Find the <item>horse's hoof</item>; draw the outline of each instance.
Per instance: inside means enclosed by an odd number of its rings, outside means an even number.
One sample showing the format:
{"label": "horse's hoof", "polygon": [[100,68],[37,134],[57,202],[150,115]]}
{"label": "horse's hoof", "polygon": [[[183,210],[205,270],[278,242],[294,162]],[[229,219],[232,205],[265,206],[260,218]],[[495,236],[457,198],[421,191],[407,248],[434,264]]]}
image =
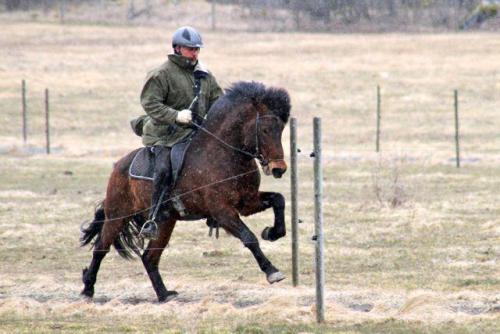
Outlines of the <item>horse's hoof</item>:
{"label": "horse's hoof", "polygon": [[94,294],[94,290],[93,285],[89,282],[87,282],[87,277],[88,269],[87,267],[83,269],[82,276],[82,282],[83,282],[85,286],[81,293],[81,295],[86,297],[88,298],[92,298]]}
{"label": "horse's hoof", "polygon": [[161,303],[165,303],[170,301],[174,299],[178,296],[178,293],[175,291],[167,291],[167,293],[163,296],[159,297],[159,302]]}
{"label": "horse's hoof", "polygon": [[88,299],[92,299],[94,294],[94,289],[92,288],[86,289],[88,288],[84,288],[81,293],[82,296]]}
{"label": "horse's hoof", "polygon": [[271,241],[275,241],[271,239],[270,235],[271,231],[271,227],[265,227],[263,231],[262,232],[261,236],[263,240]]}
{"label": "horse's hoof", "polygon": [[267,281],[271,284],[278,282],[286,278],[284,274],[279,271],[277,271],[267,276]]}

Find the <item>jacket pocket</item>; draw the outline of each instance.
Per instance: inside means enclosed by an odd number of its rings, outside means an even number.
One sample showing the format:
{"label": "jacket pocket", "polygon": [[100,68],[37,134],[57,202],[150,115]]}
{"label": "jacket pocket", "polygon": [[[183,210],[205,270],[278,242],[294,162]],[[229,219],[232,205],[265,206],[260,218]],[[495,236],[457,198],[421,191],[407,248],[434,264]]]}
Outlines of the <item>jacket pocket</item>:
{"label": "jacket pocket", "polygon": [[178,128],[178,126],[174,124],[170,124],[164,125],[156,124],[150,119],[146,124],[144,127],[144,135],[147,135],[163,139],[172,137],[177,132]]}

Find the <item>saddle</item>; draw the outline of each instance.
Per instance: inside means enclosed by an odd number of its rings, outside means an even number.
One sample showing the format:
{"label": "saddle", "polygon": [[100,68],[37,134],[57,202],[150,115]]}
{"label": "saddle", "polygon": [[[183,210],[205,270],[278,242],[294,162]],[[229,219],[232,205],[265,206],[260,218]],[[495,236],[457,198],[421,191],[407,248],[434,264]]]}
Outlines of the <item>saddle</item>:
{"label": "saddle", "polygon": [[[144,147],[138,151],[135,155],[129,168],[129,177],[149,181],[153,181],[154,167],[154,154],[152,151],[152,147]],[[190,143],[190,138],[189,138],[174,145],[171,150],[170,154],[172,173],[172,179],[174,185],[182,169],[185,154]]]}
{"label": "saddle", "polygon": [[[152,182],[154,174],[154,154],[152,151],[152,147],[144,147],[136,153],[129,168],[129,176],[132,178],[144,180]],[[188,138],[174,145],[171,150],[170,154],[172,174],[172,184],[174,187],[182,169],[185,155],[191,141],[190,136]],[[173,207],[180,215],[182,217],[187,220],[194,220],[201,218],[197,216],[191,216],[186,210],[181,200],[177,195],[172,200]]]}

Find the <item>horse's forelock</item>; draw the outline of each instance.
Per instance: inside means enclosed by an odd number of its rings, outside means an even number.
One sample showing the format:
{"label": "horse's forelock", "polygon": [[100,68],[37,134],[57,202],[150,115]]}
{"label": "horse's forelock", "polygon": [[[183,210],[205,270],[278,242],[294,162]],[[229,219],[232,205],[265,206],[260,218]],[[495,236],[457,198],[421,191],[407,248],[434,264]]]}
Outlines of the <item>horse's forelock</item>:
{"label": "horse's forelock", "polygon": [[285,89],[279,88],[268,88],[262,101],[274,115],[278,116],[286,124],[289,118],[291,106],[290,103],[290,97],[288,93]]}

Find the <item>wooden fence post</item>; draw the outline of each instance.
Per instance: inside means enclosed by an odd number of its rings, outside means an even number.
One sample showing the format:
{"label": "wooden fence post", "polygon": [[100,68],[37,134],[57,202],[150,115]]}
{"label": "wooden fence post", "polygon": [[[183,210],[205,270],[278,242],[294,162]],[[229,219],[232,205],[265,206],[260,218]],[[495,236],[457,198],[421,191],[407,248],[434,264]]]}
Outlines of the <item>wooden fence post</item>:
{"label": "wooden fence post", "polygon": [[46,153],[50,155],[50,127],[49,108],[49,91],[46,87],[45,92],[45,117],[46,123],[45,121],[46,128],[45,126],[46,140]]}
{"label": "wooden fence post", "polygon": [[321,118],[315,117],[313,122],[314,128],[314,179],[315,213],[315,234],[313,238],[316,242],[315,247],[316,269],[316,304],[317,322],[320,323],[324,322],[324,286],[325,282],[324,275],[324,259],[323,250],[324,246],[323,223],[322,192],[322,167],[321,144]]}
{"label": "wooden fence post", "polygon": [[455,121],[455,133],[456,153],[456,167],[460,169],[460,147],[459,143],[460,139],[459,132],[459,125],[458,104],[458,92],[455,88],[454,93],[454,101]]}
{"label": "wooden fence post", "polygon": [[294,14],[295,27],[296,31],[300,31],[301,26],[300,21],[300,8],[301,2],[300,0],[296,0],[293,2],[294,6],[293,10]]}
{"label": "wooden fence post", "polygon": [[380,132],[381,114],[381,104],[380,87],[381,86],[377,85],[377,104],[376,133],[376,152],[380,152]]}
{"label": "wooden fence post", "polygon": [[211,27],[214,32],[216,29],[216,1],[214,0],[212,0],[211,13]]}
{"label": "wooden fence post", "polygon": [[65,20],[66,3],[66,0],[59,0],[59,5],[60,23],[63,24],[64,24]]}
{"label": "wooden fence post", "polygon": [[293,286],[298,286],[299,282],[299,265],[298,254],[299,250],[298,233],[298,180],[297,157],[297,119],[292,116],[290,123],[290,150],[291,172],[291,213],[292,235],[292,272]]}
{"label": "wooden fence post", "polygon": [[27,142],[27,113],[26,94],[26,82],[23,78],[22,83],[22,129],[23,141],[25,145]]}

